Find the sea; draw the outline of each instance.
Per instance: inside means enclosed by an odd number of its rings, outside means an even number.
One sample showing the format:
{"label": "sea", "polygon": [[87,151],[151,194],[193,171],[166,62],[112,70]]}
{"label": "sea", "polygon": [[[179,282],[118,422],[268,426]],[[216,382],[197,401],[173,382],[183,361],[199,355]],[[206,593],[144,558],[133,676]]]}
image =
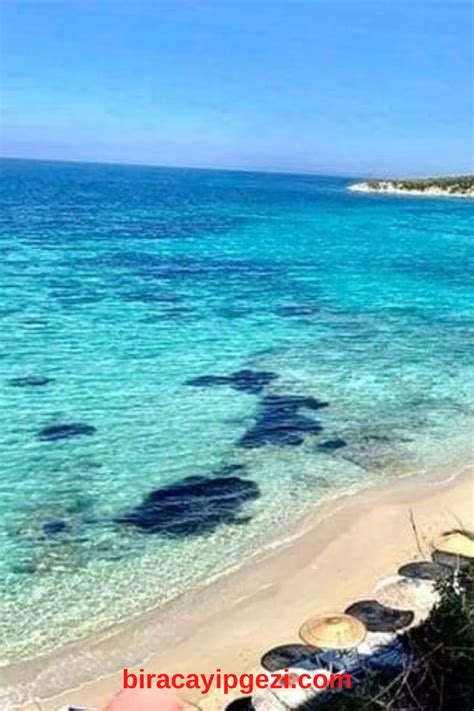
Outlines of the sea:
{"label": "sea", "polygon": [[351,179],[341,177],[12,160],[0,161],[0,669],[38,658],[165,604],[283,540],[297,522],[329,500],[416,472],[446,471],[473,458],[474,202],[458,199],[350,193]]}

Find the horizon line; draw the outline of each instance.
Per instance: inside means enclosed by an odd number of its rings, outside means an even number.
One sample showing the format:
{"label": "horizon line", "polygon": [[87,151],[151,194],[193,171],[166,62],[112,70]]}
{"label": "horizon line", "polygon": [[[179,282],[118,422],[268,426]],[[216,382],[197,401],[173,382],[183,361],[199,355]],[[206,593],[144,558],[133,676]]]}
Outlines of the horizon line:
{"label": "horizon line", "polygon": [[436,178],[463,177],[472,175],[463,171],[432,174],[421,173],[388,176],[374,173],[367,174],[335,173],[308,171],[293,169],[228,167],[218,166],[188,165],[189,166],[168,164],[95,160],[65,159],[54,158],[4,155],[0,154],[0,160],[69,164],[126,167],[149,168],[179,170],[189,170],[223,172],[268,174],[269,175],[286,175],[312,177],[321,177],[360,180],[378,179],[383,180],[421,179]]}
{"label": "horizon line", "polygon": [[158,163],[125,162],[100,160],[62,159],[56,158],[3,155],[0,154],[0,160],[43,162],[70,164],[100,165],[107,166],[153,168],[162,169],[185,170],[213,171],[226,172],[257,173],[283,175],[325,177],[332,177],[358,179],[375,177],[370,175],[363,175],[306,171],[294,169],[260,168],[229,167],[219,166],[162,164]]}

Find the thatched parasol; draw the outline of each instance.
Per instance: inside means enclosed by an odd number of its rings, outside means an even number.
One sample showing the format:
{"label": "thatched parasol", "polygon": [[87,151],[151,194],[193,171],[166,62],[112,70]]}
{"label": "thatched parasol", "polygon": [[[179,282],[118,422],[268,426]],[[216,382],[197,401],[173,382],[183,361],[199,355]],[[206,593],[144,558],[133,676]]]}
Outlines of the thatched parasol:
{"label": "thatched parasol", "polygon": [[422,580],[426,580],[439,581],[447,578],[451,574],[450,567],[431,561],[414,561],[403,565],[399,568],[398,573],[399,575],[410,578],[416,578]]}
{"label": "thatched parasol", "polygon": [[292,644],[281,645],[271,649],[264,654],[261,659],[261,665],[267,670],[272,672],[295,666],[300,666],[307,663],[311,666],[311,663],[319,650],[315,647],[308,645],[294,643]]}
{"label": "thatched parasol", "polygon": [[434,540],[432,545],[435,550],[443,553],[470,559],[474,559],[474,536],[466,531],[458,530],[453,530],[455,531],[445,532]]}
{"label": "thatched parasol", "polygon": [[411,610],[393,609],[382,604],[375,599],[359,601],[349,606],[346,610],[346,614],[352,615],[362,622],[369,632],[394,632],[409,626],[414,621],[414,615]]}
{"label": "thatched parasol", "polygon": [[346,614],[335,613],[335,614],[320,615],[309,619],[304,623],[300,629],[299,634],[302,640],[311,645],[324,649],[349,649],[355,647],[362,642],[366,634],[366,628],[358,619],[350,615]]}
{"label": "thatched parasol", "polygon": [[426,619],[430,614],[435,604],[439,602],[440,596],[435,587],[434,581],[409,578],[398,575],[394,575],[381,580],[376,586],[374,597],[377,601],[386,606],[398,610],[412,610],[414,614],[414,623],[417,624]]}

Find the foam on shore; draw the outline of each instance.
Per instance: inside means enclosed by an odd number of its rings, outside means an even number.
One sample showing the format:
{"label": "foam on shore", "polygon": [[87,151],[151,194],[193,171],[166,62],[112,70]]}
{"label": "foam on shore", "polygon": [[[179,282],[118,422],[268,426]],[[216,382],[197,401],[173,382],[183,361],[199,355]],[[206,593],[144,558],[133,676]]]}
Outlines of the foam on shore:
{"label": "foam on shore", "polygon": [[431,186],[424,188],[411,188],[399,187],[392,181],[377,181],[374,185],[369,182],[362,182],[350,185],[348,189],[353,192],[374,193],[378,193],[400,195],[407,195],[433,197],[473,198],[474,198],[474,187],[466,191],[450,190],[446,188]]}

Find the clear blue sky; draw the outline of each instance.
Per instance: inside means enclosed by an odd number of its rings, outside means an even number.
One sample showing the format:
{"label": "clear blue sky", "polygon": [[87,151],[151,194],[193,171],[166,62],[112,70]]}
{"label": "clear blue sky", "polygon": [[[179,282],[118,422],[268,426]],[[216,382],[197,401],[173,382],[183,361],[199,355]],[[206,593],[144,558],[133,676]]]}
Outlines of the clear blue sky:
{"label": "clear blue sky", "polygon": [[471,0],[1,0],[2,41],[1,46],[2,155],[75,160],[287,170],[353,175],[399,173],[473,172],[473,13]]}

